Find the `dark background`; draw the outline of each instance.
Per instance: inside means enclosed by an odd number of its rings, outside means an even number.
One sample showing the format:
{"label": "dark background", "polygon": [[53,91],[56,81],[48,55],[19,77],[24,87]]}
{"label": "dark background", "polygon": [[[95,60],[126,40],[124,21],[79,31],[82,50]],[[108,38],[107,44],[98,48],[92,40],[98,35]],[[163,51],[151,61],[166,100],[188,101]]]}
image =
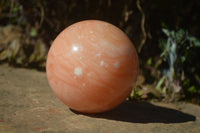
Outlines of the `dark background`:
{"label": "dark background", "polygon": [[[140,63],[140,74],[141,84],[139,84],[139,93],[134,92],[134,98],[142,100],[154,98],[159,99],[164,99],[171,94],[160,92],[158,96],[154,90],[154,89],[159,80],[162,76],[162,72],[164,68],[168,67],[168,64],[161,59],[160,55],[162,50],[159,46],[159,41],[166,37],[162,31],[163,28],[176,31],[182,29],[198,39],[200,36],[200,0],[140,0],[130,0],[47,0],[0,0],[0,63],[8,63],[14,66],[21,67],[34,68],[45,71],[45,63],[48,50],[52,42],[61,31],[68,26],[78,21],[90,19],[96,19],[106,21],[111,23],[123,30],[133,42],[138,52]],[[199,77],[200,73],[199,52],[200,52],[199,48],[193,48],[192,51],[191,61],[187,63],[184,67],[186,78],[180,85],[183,89],[179,94],[178,100],[188,100],[196,103],[200,103],[200,88]],[[194,78],[194,74],[187,70],[191,68],[192,65],[198,78]],[[149,85],[148,92],[141,91],[144,87],[144,85]],[[160,65],[157,68],[155,64]],[[189,87],[192,91],[188,91]],[[143,40],[145,43],[141,44]],[[153,75],[151,71],[155,72]]]}

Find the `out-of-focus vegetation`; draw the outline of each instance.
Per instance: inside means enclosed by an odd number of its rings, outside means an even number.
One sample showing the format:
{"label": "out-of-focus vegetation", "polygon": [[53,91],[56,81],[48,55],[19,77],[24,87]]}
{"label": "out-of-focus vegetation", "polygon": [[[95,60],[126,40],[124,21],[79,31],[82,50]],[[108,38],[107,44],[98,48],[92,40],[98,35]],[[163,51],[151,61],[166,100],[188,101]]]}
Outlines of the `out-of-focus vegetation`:
{"label": "out-of-focus vegetation", "polygon": [[[162,77],[158,82],[156,86],[156,89],[160,91],[164,92],[164,94],[168,94],[167,93],[172,95],[171,98],[173,99],[175,98],[175,94],[179,93],[185,90],[182,90],[182,87],[187,84],[188,89],[186,89],[187,93],[195,93],[200,94],[200,89],[194,88],[193,87],[195,86],[190,86],[190,82],[191,80],[195,80],[195,78],[191,77],[187,77],[190,76],[186,74],[190,73],[197,77],[196,81],[197,81],[199,85],[200,83],[198,80],[199,78],[198,71],[200,69],[198,65],[194,64],[193,66],[192,58],[195,58],[194,54],[192,54],[196,52],[193,50],[199,47],[200,47],[200,41],[196,38],[195,37],[190,35],[185,31],[181,29],[178,31],[170,31],[166,29],[163,29],[163,31],[167,37],[167,39],[161,40],[160,43],[160,48],[162,49],[161,58],[164,64],[165,63],[166,63],[168,68],[164,69],[162,67]],[[192,64],[189,67],[188,64]],[[196,57],[196,62],[198,60]],[[191,91],[191,87],[193,88]]]}
{"label": "out-of-focus vegetation", "polygon": [[9,64],[14,66],[36,68],[41,70],[45,70],[45,63],[48,50],[52,42],[59,33],[65,28],[71,24],[82,20],[91,19],[97,19],[107,21],[119,27],[130,37],[137,49],[140,61],[140,71],[136,87],[130,95],[129,99],[136,99],[145,100],[152,99],[172,101],[177,100],[186,100],[200,104],[200,64],[199,60],[200,54],[200,45],[199,41],[200,35],[200,0],[194,0],[190,1],[186,0],[106,0],[37,0],[33,1],[27,0],[0,0],[0,63],[8,62]]}

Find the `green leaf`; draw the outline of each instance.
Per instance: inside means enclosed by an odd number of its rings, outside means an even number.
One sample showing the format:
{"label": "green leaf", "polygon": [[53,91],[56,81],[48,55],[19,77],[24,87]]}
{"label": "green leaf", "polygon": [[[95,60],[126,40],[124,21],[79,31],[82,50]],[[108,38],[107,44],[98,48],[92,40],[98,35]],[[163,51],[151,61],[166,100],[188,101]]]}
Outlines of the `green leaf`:
{"label": "green leaf", "polygon": [[182,63],[186,61],[186,57],[185,56],[181,56],[181,61]]}
{"label": "green leaf", "polygon": [[199,41],[196,37],[192,36],[188,36],[187,38],[190,42],[191,43],[196,47],[200,47],[200,39]]}
{"label": "green leaf", "polygon": [[15,6],[12,11],[14,12],[12,13],[17,13],[19,11],[19,7],[17,6]]}
{"label": "green leaf", "polygon": [[183,30],[181,29],[176,33],[175,38],[177,43],[179,43],[185,38],[186,32]]}
{"label": "green leaf", "polygon": [[151,66],[152,64],[152,58],[150,57],[147,61],[147,65]]}
{"label": "green leaf", "polygon": [[37,35],[37,31],[35,27],[32,27],[30,31],[30,36],[32,37],[36,37]]}
{"label": "green leaf", "polygon": [[190,83],[190,81],[191,80],[187,79],[183,82],[183,86],[185,87],[189,87]]}
{"label": "green leaf", "polygon": [[137,94],[140,98],[141,97],[143,93],[140,91],[138,91]]}
{"label": "green leaf", "polygon": [[200,47],[200,41],[198,40],[197,39],[194,43],[195,48],[196,47]]}
{"label": "green leaf", "polygon": [[190,86],[192,87],[188,88],[188,92],[192,93],[196,93],[197,91],[196,87],[194,86]]}
{"label": "green leaf", "polygon": [[161,22],[161,27],[166,28],[168,27],[165,22]]}
{"label": "green leaf", "polygon": [[192,36],[188,36],[187,39],[194,42],[197,40],[196,38]]}
{"label": "green leaf", "polygon": [[0,55],[0,61],[7,59],[8,55],[8,50],[5,50],[1,52]]}
{"label": "green leaf", "polygon": [[159,41],[159,47],[163,50],[165,50],[167,41],[168,40],[162,39]]}
{"label": "green leaf", "polygon": [[170,35],[170,31],[168,29],[164,29],[164,27],[162,30],[165,34],[166,35],[169,37]]}

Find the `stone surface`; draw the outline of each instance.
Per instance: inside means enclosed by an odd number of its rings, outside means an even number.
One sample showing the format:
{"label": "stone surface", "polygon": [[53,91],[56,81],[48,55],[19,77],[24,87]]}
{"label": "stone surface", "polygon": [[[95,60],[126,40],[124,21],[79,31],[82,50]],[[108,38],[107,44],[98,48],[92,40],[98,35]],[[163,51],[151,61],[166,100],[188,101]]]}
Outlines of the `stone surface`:
{"label": "stone surface", "polygon": [[125,102],[113,110],[100,114],[86,115],[88,114],[82,114],[75,111],[71,110],[56,98],[49,86],[44,72],[39,72],[35,70],[29,70],[21,68],[16,68],[8,67],[8,65],[0,65],[0,133],[16,133],[29,132],[27,133],[35,132],[52,133],[56,132],[63,133],[113,133],[163,133],[199,133],[200,129],[200,107],[189,103],[157,103],[135,102]]}

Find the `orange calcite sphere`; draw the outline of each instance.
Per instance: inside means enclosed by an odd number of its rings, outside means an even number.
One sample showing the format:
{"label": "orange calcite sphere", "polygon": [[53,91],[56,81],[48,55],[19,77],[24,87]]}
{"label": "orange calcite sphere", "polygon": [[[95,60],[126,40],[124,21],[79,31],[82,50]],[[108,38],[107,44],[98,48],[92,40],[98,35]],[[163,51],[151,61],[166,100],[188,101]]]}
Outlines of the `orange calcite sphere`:
{"label": "orange calcite sphere", "polygon": [[134,87],[138,71],[138,59],[136,51],[132,43],[126,35],[118,28],[113,25],[103,21],[93,20],[86,20],[73,24],[60,33],[54,41],[48,53],[46,69],[47,71],[47,75],[50,86],[57,97],[70,108],[83,113],[98,113],[110,110],[123,102],[131,92],[133,87]]}

